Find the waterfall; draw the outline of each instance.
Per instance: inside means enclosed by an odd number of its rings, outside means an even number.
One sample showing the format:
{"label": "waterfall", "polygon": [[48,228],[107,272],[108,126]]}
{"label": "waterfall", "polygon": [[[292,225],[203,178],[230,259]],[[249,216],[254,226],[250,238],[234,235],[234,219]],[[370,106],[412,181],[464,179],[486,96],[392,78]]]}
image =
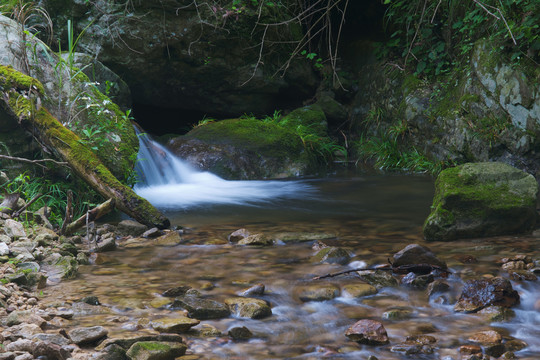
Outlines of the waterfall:
{"label": "waterfall", "polygon": [[138,177],[138,181],[134,189],[136,193],[150,201],[154,206],[177,209],[206,204],[241,204],[252,205],[262,202],[266,202],[283,198],[308,198],[313,191],[312,187],[300,181],[273,180],[263,181],[231,181],[225,180],[209,172],[198,171],[189,164],[176,156],[166,148],[139,131],[136,126],[136,131],[139,138],[140,148],[135,169]]}

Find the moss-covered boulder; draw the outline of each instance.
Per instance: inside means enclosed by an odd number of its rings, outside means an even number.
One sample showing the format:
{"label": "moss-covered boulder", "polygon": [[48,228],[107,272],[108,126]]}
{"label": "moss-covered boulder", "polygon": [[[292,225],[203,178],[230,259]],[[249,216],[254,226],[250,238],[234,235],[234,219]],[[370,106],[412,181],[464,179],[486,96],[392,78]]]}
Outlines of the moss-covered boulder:
{"label": "moss-covered boulder", "polygon": [[533,176],[503,163],[492,162],[488,163],[469,163],[445,170],[438,177],[435,185],[436,189],[431,212],[424,224],[424,235],[427,240],[452,240],[460,238],[466,238],[492,236],[527,232],[533,229],[537,220],[536,204],[537,200],[538,184]]}
{"label": "moss-covered boulder", "polygon": [[197,127],[184,136],[172,139],[167,143],[174,153],[202,170],[206,170],[228,179],[247,179],[278,178],[302,175],[308,171],[309,163],[301,138],[290,128],[252,118],[241,118],[211,122]]}

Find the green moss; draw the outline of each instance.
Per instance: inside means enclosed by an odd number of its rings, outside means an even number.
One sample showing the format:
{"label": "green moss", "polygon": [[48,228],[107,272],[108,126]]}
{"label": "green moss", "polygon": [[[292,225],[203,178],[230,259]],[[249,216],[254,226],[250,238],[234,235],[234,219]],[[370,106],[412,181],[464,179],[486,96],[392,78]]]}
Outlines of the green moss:
{"label": "green moss", "polygon": [[282,124],[295,128],[299,125],[307,126],[316,134],[320,136],[327,136],[327,120],[325,114],[320,106],[316,105],[312,105],[296,109],[284,117],[281,121]]}
{"label": "green moss", "polygon": [[536,181],[533,177],[502,163],[476,163],[463,165],[442,171],[435,183],[436,189],[431,213],[424,225],[424,234],[428,240],[445,240],[461,236],[468,237],[510,233],[530,230],[536,221],[535,211],[537,186]]}
{"label": "green moss", "polygon": [[12,66],[8,66],[0,65],[0,87],[6,89],[10,88],[20,90],[28,90],[34,88],[41,95],[45,94],[43,86],[39,81],[16,70]]}
{"label": "green moss", "polygon": [[230,119],[206,124],[206,125],[197,127],[188,134],[187,137],[199,139],[210,143],[223,144],[232,144],[239,145],[248,150],[259,152],[271,157],[278,158],[286,158],[291,155],[299,156],[303,148],[301,140],[291,129],[284,128],[272,123],[264,122],[251,118],[243,119]]}
{"label": "green moss", "polygon": [[171,347],[168,345],[163,343],[155,342],[140,342],[138,343],[140,347],[146,350],[153,351],[151,350],[165,351],[170,350]]}

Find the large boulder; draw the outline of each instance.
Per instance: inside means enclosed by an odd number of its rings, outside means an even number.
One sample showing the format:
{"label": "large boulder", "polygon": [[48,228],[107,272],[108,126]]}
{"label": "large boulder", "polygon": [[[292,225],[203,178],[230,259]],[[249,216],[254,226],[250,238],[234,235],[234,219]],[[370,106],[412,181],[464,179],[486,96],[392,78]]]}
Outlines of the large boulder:
{"label": "large boulder", "polygon": [[426,240],[452,240],[460,238],[469,238],[501,235],[527,232],[533,229],[537,220],[536,204],[537,200],[538,184],[533,176],[503,163],[493,162],[485,163],[469,163],[453,168],[447,169],[440,173],[435,185],[435,193],[431,213],[426,220],[423,229]]}
{"label": "large boulder", "polygon": [[249,179],[274,178],[300,175],[305,173],[309,166],[308,158],[305,153],[301,138],[289,128],[279,126],[271,122],[265,122],[252,118],[240,118],[208,123],[197,127],[184,136],[171,139],[168,144],[169,148],[177,155],[202,170],[206,170],[228,179]]}

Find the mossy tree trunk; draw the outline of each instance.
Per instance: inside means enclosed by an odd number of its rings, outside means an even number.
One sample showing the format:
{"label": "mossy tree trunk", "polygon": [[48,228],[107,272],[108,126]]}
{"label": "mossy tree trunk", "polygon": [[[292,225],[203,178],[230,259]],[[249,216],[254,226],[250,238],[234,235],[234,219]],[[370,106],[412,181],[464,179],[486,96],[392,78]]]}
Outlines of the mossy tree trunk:
{"label": "mossy tree trunk", "polygon": [[169,220],[146,200],[140,197],[129,187],[121,183],[103,164],[90,148],[84,144],[78,136],[65,127],[44,108],[40,106],[40,98],[44,93],[42,84],[38,81],[20,73],[10,67],[0,65],[0,103],[9,114],[18,120],[19,124],[36,137],[40,143],[52,152],[59,158],[68,163],[74,174],[86,181],[92,188],[107,199],[114,199],[118,209],[142,223],[151,227],[165,228],[170,225]]}

